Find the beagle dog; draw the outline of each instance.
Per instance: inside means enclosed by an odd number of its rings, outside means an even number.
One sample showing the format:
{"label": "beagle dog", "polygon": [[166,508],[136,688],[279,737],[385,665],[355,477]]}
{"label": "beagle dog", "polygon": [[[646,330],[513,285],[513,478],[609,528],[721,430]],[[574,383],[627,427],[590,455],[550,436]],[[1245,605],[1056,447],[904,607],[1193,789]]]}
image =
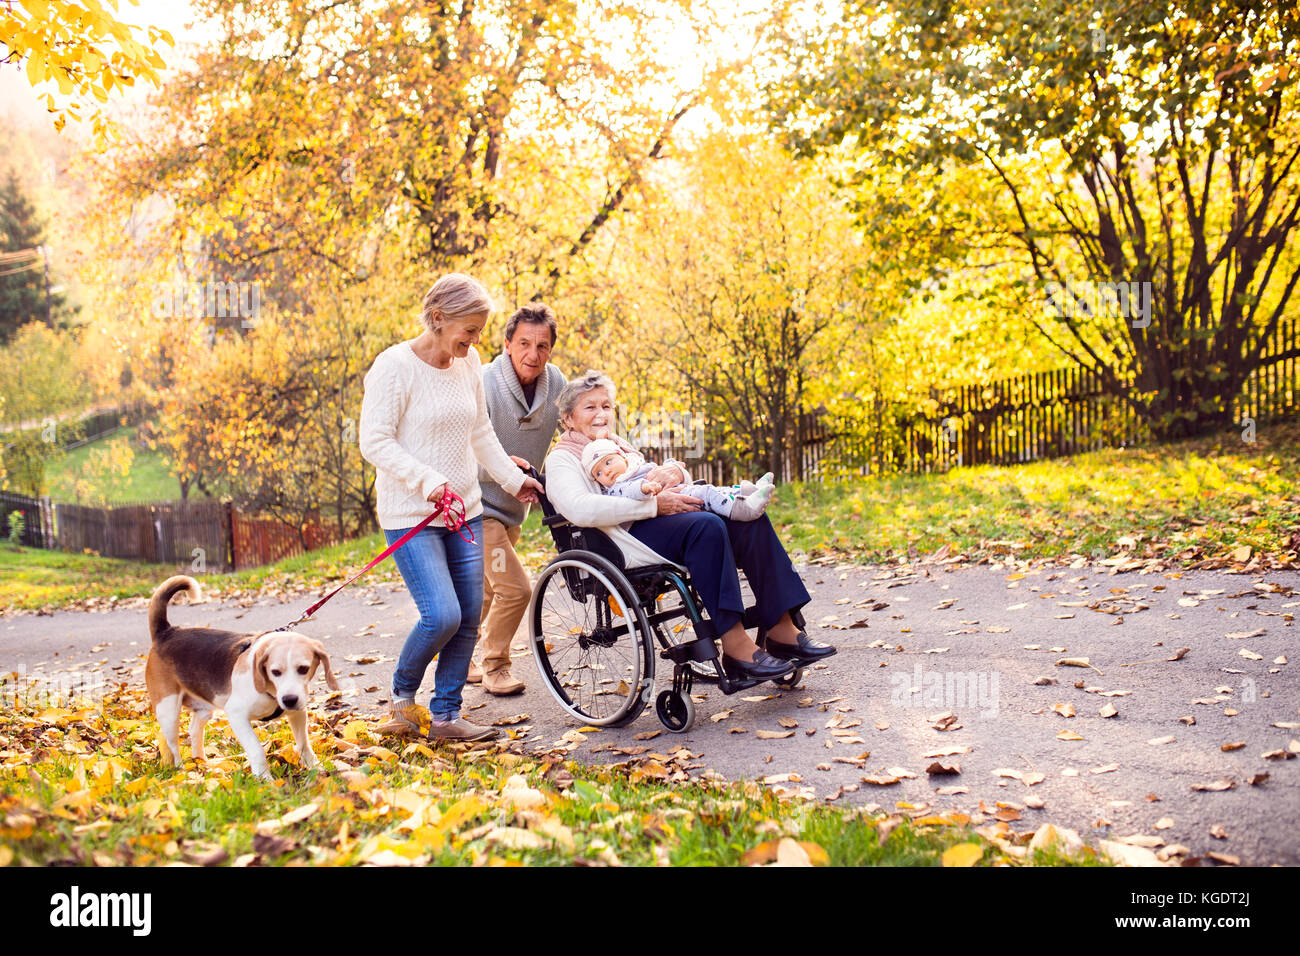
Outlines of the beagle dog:
{"label": "beagle dog", "polygon": [[303,767],[311,768],[318,764],[307,734],[308,685],[320,664],[330,689],[339,689],[322,643],[294,631],[267,632],[257,635],[203,627],[172,627],[167,620],[167,607],[174,594],[186,590],[194,601],[200,597],[199,585],[193,578],[181,574],[165,580],[152,595],[148,618],[152,644],[144,672],[151,702],[161,730],[160,753],[164,764],[180,763],[178,731],[181,706],[191,707],[190,738],[194,758],[204,758],[204,727],[215,709],[222,709],[249,758],[253,774],[266,781],[271,777],[266,755],[249,721],[269,719],[284,713],[289,720]]}

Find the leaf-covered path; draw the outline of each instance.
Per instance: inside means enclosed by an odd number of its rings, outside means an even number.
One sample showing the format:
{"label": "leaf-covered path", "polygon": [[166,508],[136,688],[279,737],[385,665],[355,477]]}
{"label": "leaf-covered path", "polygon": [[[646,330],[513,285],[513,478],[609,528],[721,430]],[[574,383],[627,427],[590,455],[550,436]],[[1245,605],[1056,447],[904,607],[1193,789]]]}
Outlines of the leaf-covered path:
{"label": "leaf-covered path", "polygon": [[[1012,831],[1035,830],[1043,821],[1077,830],[1088,844],[1129,840],[1169,858],[1252,864],[1300,864],[1300,760],[1300,692],[1291,676],[1300,575],[1287,571],[1251,575],[1204,571],[1114,574],[1102,567],[973,567],[914,564],[895,567],[805,567],[813,602],[806,612],[814,636],[839,644],[840,652],[788,693],[767,684],[730,698],[708,684],[696,684],[697,725],[681,736],[665,733],[650,710],[628,728],[580,733],[540,684],[521,631],[516,641],[516,672],[529,686],[518,698],[494,698],[471,686],[465,695],[469,717],[516,733],[523,753],[562,749],[571,758],[601,762],[638,760],[651,769],[761,780],[814,797],[912,812],[924,808],[969,812],[977,823],[1004,820]],[[65,686],[71,680],[140,683],[148,640],[143,599],[128,609],[0,618],[0,670],[40,674]],[[334,706],[379,715],[395,657],[416,613],[404,589],[381,585],[343,592],[302,629],[327,641],[344,691]],[[312,600],[304,594],[292,602],[212,603],[171,608],[172,622],[257,630],[286,623]],[[661,686],[671,672],[660,662]]]}

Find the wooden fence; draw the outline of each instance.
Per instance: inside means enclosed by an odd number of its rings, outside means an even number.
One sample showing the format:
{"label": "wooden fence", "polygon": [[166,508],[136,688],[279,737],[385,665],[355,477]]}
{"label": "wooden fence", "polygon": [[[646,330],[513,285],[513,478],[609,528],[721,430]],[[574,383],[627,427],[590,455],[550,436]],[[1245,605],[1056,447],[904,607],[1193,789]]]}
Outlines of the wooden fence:
{"label": "wooden fence", "polygon": [[100,555],[154,563],[179,565],[195,570],[233,571],[262,565],[338,542],[337,526],[323,524],[317,511],[309,514],[301,533],[278,519],[245,515],[226,502],[209,499],[117,505],[103,508],[60,503],[53,506],[53,539],[59,549],[76,552],[92,551]]}
{"label": "wooden fence", "polygon": [[[1106,391],[1097,374],[1075,367],[998,380],[991,383],[930,390],[929,397],[939,410],[929,415],[909,415],[901,408],[902,450],[894,465],[912,471],[945,470],[956,465],[1011,464],[1150,442],[1150,430],[1128,403]],[[1246,417],[1257,425],[1284,419],[1300,411],[1300,367],[1298,322],[1283,321],[1261,360],[1232,401],[1230,420],[1238,424]]]}
{"label": "wooden fence", "polygon": [[53,548],[52,521],[49,498],[34,498],[7,491],[0,491],[0,538],[8,541],[11,531],[11,513],[21,512],[23,529],[18,541],[24,546],[42,548]]}

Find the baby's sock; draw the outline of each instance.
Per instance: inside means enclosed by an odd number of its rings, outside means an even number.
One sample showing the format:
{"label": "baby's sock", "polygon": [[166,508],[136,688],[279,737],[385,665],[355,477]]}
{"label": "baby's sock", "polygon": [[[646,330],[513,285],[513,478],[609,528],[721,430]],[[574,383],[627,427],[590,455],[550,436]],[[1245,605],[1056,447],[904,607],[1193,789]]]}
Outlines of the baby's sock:
{"label": "baby's sock", "polygon": [[763,512],[754,503],[754,495],[734,498],[728,517],[736,521],[753,521]]}
{"label": "baby's sock", "polygon": [[766,485],[770,486],[774,484],[773,480],[774,476],[772,472],[767,472],[758,479],[757,485],[761,486]]}
{"label": "baby's sock", "polygon": [[757,514],[765,513],[767,506],[773,495],[775,486],[769,483],[759,485],[756,491],[745,499],[748,502],[755,508]]}
{"label": "baby's sock", "polygon": [[744,497],[753,494],[757,487],[756,483],[746,480],[742,480],[737,487],[736,494],[740,497]]}

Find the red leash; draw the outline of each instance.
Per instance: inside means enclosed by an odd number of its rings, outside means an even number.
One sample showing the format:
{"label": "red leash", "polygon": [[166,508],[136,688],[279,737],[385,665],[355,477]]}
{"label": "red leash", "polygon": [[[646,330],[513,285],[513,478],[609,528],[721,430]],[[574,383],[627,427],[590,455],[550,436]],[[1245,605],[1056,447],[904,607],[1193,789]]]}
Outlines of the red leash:
{"label": "red leash", "polygon": [[446,514],[446,529],[457,532],[468,543],[474,543],[473,531],[467,529],[464,502],[458,495],[445,488],[442,498],[435,504],[434,511],[353,576],[310,607],[299,618],[288,624],[265,633],[287,630],[312,617],[314,613],[339,592],[387,558],[422,530],[439,514]]}

